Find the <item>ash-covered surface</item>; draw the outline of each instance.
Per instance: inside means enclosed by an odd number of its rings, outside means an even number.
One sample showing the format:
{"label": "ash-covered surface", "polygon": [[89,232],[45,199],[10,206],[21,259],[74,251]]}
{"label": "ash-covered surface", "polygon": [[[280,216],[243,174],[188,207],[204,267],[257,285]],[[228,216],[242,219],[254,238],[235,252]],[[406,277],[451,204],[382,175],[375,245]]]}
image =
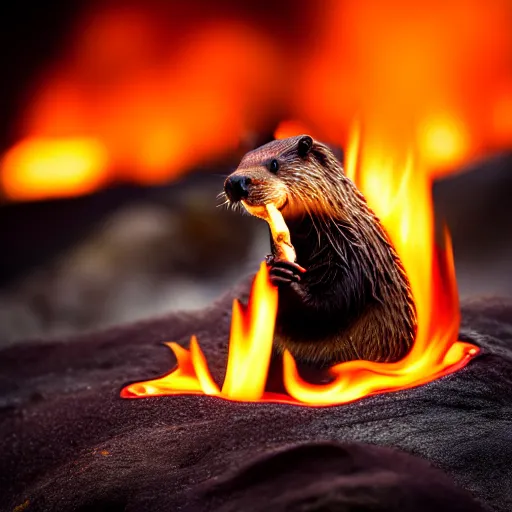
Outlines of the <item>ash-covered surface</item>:
{"label": "ash-covered surface", "polygon": [[369,398],[340,407],[312,408],[273,404],[239,404],[208,397],[184,396],[126,400],[119,398],[119,391],[125,383],[149,378],[168,372],[174,363],[172,353],[158,342],[173,340],[186,344],[191,333],[197,334],[216,379],[222,379],[229,330],[231,298],[248,288],[245,283],[208,310],[145,322],[72,340],[16,345],[0,351],[1,422],[0,427],[0,509],[8,511],[209,510],[476,510],[463,490],[458,490],[443,476],[418,459],[353,443],[367,443],[397,448],[433,463],[490,510],[512,511],[512,302],[492,301],[467,305],[463,310],[465,336],[482,347],[482,354],[462,371],[419,388]]}

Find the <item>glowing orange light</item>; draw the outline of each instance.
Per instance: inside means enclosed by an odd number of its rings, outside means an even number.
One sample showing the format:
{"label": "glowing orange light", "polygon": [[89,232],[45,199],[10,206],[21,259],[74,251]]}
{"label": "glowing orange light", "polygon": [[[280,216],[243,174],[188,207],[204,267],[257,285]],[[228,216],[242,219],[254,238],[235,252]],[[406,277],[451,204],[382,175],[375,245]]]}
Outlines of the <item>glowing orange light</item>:
{"label": "glowing orange light", "polygon": [[[244,311],[238,301],[234,302],[233,309],[230,345],[226,375],[222,390],[222,394],[232,399],[247,400],[257,400],[263,397],[271,355],[278,295],[277,289],[269,284],[267,266],[263,262],[255,280],[247,311]],[[258,361],[254,368],[250,361]]]}
{"label": "glowing orange light", "polygon": [[469,150],[469,145],[468,136],[464,126],[460,121],[453,117],[444,116],[430,116],[423,121],[420,125],[419,132],[419,139],[418,143],[420,155],[431,168],[442,167],[448,165],[454,165],[463,162]]}
{"label": "glowing orange light", "polygon": [[[10,199],[23,200],[80,195],[101,187],[106,182],[134,182],[146,185],[159,184],[176,178],[198,164],[209,163],[236,148],[242,137],[262,116],[270,107],[272,82],[261,80],[261,68],[278,80],[280,72],[276,67],[276,55],[269,43],[267,35],[236,19],[214,18],[189,13],[181,24],[179,11],[188,9],[171,2],[129,2],[123,6],[107,1],[83,15],[58,61],[42,75],[27,101],[22,120],[18,123],[21,142],[8,152],[9,167],[1,170],[1,178]],[[86,150],[80,145],[64,141],[81,140],[92,135],[108,158],[107,162],[96,148]],[[50,145],[32,144],[29,148],[25,140],[46,140]]]}
{"label": "glowing orange light", "polygon": [[[279,111],[298,121],[283,123],[276,132],[277,139],[306,132],[320,140],[338,143],[346,138],[353,115],[413,121],[419,126],[414,149],[418,151],[418,162],[441,175],[454,170],[469,159],[512,145],[511,105],[512,101],[512,33],[509,22],[512,10],[511,0],[494,0],[490,2],[385,0],[364,2],[357,0],[325,0],[320,11],[314,0],[307,1],[299,16],[290,16],[285,7],[274,13],[286,23],[293,19],[297,26],[270,31],[265,16],[243,16],[236,7],[228,17],[223,9],[190,9],[187,2],[120,2],[107,0],[95,3],[80,16],[58,59],[34,81],[16,129],[20,140],[38,138],[63,139],[93,137],[107,150],[108,160],[105,179],[98,180],[94,165],[87,178],[79,167],[74,188],[71,179],[45,182],[26,173],[19,177],[11,170],[2,182],[14,183],[10,199],[19,200],[78,195],[108,183],[124,181],[153,185],[171,180],[195,167],[233,151],[254,132],[268,129]],[[69,151],[62,149],[61,162],[69,158]],[[33,152],[32,162],[46,158]],[[281,37],[292,29],[296,37]],[[65,167],[70,175],[73,165]]]}
{"label": "glowing orange light", "polygon": [[177,369],[166,376],[153,380],[129,385],[122,390],[121,397],[128,398],[174,394],[203,394],[241,401],[257,401],[263,399],[270,360],[277,304],[277,289],[270,284],[266,263],[262,263],[259,271],[255,278],[249,302],[246,309],[242,307],[238,300],[234,300],[227,369],[222,391],[213,380],[208,369],[207,363],[195,337],[191,339],[190,352],[175,343],[167,343],[177,358]]}
{"label": "glowing orange light", "polygon": [[158,380],[130,385],[121,392],[123,397],[137,397],[180,392],[209,394],[233,400],[282,402],[315,406],[335,405],[350,402],[371,394],[395,391],[420,385],[463,368],[480,350],[472,344],[457,341],[460,318],[451,243],[446,232],[444,250],[435,249],[434,241],[433,208],[431,196],[431,177],[415,165],[412,151],[402,151],[398,145],[385,146],[380,136],[373,136],[370,129],[364,137],[359,130],[351,138],[352,176],[389,233],[409,277],[417,311],[417,335],[412,349],[403,360],[393,363],[381,363],[359,360],[339,364],[329,369],[333,379],[329,384],[313,385],[303,380],[298,373],[294,359],[287,351],[284,355],[284,384],[289,396],[264,393],[264,387],[269,365],[277,304],[277,292],[269,282],[266,264],[262,264],[254,283],[248,308],[244,311],[238,302],[234,303],[227,372],[221,392],[212,380],[195,338],[192,341],[190,354],[182,348],[171,344],[178,360],[178,370]]}
{"label": "glowing orange light", "polygon": [[179,345],[173,342],[166,343],[167,346],[172,349],[176,357],[178,364],[177,369],[171,373],[161,378],[153,380],[130,385],[122,390],[121,396],[126,398],[138,396],[153,396],[173,394],[197,394],[220,395],[220,390],[212,378],[207,365],[205,357],[200,348],[196,338],[193,336],[190,343],[190,352]]}
{"label": "glowing orange light", "polygon": [[45,138],[32,138],[23,140],[6,153],[0,164],[0,175],[4,192],[9,198],[26,200],[44,198],[50,198],[82,194],[92,192],[105,182],[108,162],[108,156],[103,145],[94,139],[80,138],[55,139]]}
{"label": "glowing orange light", "polygon": [[308,134],[313,137],[315,137],[314,132],[303,123],[299,121],[293,120],[286,120],[288,121],[283,121],[279,124],[274,133],[274,139],[283,139],[295,136],[304,134]]}

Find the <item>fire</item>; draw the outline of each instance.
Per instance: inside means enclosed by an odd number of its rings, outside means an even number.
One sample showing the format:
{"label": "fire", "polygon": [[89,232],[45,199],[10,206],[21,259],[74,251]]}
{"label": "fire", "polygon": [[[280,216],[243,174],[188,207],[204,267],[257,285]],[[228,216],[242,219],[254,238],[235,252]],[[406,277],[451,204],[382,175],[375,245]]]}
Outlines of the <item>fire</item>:
{"label": "fire", "polygon": [[441,169],[446,166],[452,166],[464,162],[466,156],[469,152],[469,145],[467,132],[463,124],[456,118],[445,115],[431,116],[426,117],[420,125],[418,139],[419,150],[424,160],[429,161],[431,166],[435,168]]}
{"label": "fire", "polygon": [[319,138],[315,134],[311,127],[306,125],[306,124],[296,120],[286,120],[288,121],[283,121],[279,124],[274,133],[275,139],[283,139],[303,134],[308,134],[314,138]]}
{"label": "fire", "polygon": [[334,366],[331,370],[334,379],[329,385],[319,386],[311,385],[300,378],[291,354],[284,355],[284,376],[286,389],[292,397],[303,403],[331,405],[349,402],[371,394],[393,391],[420,385],[463,368],[479,351],[477,346],[457,340],[460,318],[452,248],[448,232],[444,233],[444,249],[436,249],[434,239],[433,206],[431,195],[432,177],[414,163],[414,150],[404,151],[399,144],[387,139],[382,131],[362,133],[358,123],[353,131],[347,154],[349,158],[347,174],[354,180],[387,230],[402,261],[410,281],[417,312],[417,334],[413,347],[406,357],[395,363],[377,363],[366,361],[352,361]]}
{"label": "fire", "polygon": [[[10,201],[80,195],[114,182],[157,184],[169,181],[196,167],[232,153],[246,140],[273,127],[277,115],[301,120],[317,139],[338,143],[347,136],[354,114],[415,121],[417,162],[438,175],[452,172],[471,159],[512,145],[512,40],[510,0],[477,1],[335,0],[303,2],[299,10],[294,2],[286,2],[266,13],[257,2],[242,3],[231,0],[209,6],[204,2],[147,2],[107,0],[93,3],[80,16],[54,63],[31,81],[21,117],[12,130],[16,143],[7,151],[20,153],[21,167],[14,161],[0,165],[0,174],[5,194]],[[62,164],[70,157],[68,139],[95,139],[102,147],[107,159],[90,158],[88,165],[69,164],[64,174]],[[287,136],[298,127],[282,125],[278,137]],[[33,139],[48,141],[49,146],[29,147]],[[49,151],[53,154],[50,173],[45,172]],[[389,112],[378,113],[386,105]]]}
{"label": "fire", "polygon": [[[11,200],[33,200],[81,195],[115,182],[131,182],[147,185],[158,185],[177,178],[194,166],[207,164],[236,150],[246,131],[258,129],[261,117],[261,106],[270,111],[271,82],[261,80],[260,68],[279,81],[280,73],[267,36],[242,20],[213,18],[177,3],[106,2],[83,16],[64,48],[60,60],[43,74],[29,97],[17,130],[18,141],[8,152],[0,167],[0,176],[5,194]],[[101,148],[101,158],[96,154],[84,155],[83,147],[70,145],[69,140],[94,139]]]}
{"label": "fire", "polygon": [[277,308],[277,289],[270,284],[266,264],[262,263],[259,271],[255,278],[247,308],[243,308],[238,300],[234,300],[228,358],[225,380],[221,390],[210,375],[206,360],[195,337],[191,337],[190,352],[175,343],[166,343],[173,351],[177,360],[177,369],[169,374],[158,379],[129,385],[122,390],[121,396],[125,398],[178,394],[202,394],[240,401],[257,401],[265,399],[265,387],[271,355],[274,327]]}
{"label": "fire", "polygon": [[284,353],[284,383],[288,396],[265,393],[264,388],[269,366],[277,306],[277,292],[269,282],[267,268],[263,262],[256,277],[247,309],[243,309],[238,300],[234,302],[227,371],[222,391],[213,381],[196,339],[192,338],[190,352],[175,344],[169,344],[178,359],[178,369],[159,379],[130,385],[123,389],[121,396],[128,398],[181,393],[205,394],[238,401],[268,401],[317,406],[337,405],[353,401],[372,394],[395,391],[420,385],[461,369],[480,351],[475,345],[457,341],[460,319],[453,256],[449,236],[445,231],[444,249],[436,249],[434,239],[433,208],[431,196],[431,177],[415,165],[413,150],[404,151],[397,145],[383,143],[383,138],[370,130],[362,135],[358,124],[351,139],[349,176],[354,180],[386,228],[401,258],[410,281],[417,310],[417,335],[410,353],[398,363],[381,363],[359,360],[339,364],[329,369],[333,379],[329,384],[314,385],[302,380],[291,353]]}
{"label": "fire", "polygon": [[60,196],[64,197],[69,195],[90,193],[108,180],[106,172],[108,159],[105,149],[101,143],[95,139],[79,138],[54,139],[42,138],[31,138],[22,141],[8,151],[1,162],[3,172],[0,176],[3,190],[8,197],[26,200]]}
{"label": "fire", "polygon": [[[333,382],[315,387],[301,380],[290,353],[284,356],[284,380],[289,396],[270,395],[264,391],[275,319],[276,291],[269,285],[264,265],[259,271],[247,309],[235,301],[226,380],[221,388],[214,380],[196,338],[191,339],[190,351],[170,342],[179,364],[176,370],[163,378],[126,387],[121,394],[128,397],[195,392],[235,400],[267,400],[314,405],[340,404],[372,394],[415,386],[462,368],[479,350],[457,340],[459,313],[452,254],[448,236],[442,249],[435,248],[431,188],[433,178],[453,171],[471,159],[512,144],[512,32],[510,28],[510,0],[488,2],[383,0],[363,2],[354,0],[324,2],[320,10],[312,0],[299,9],[293,4],[274,9],[271,18],[258,8],[248,17],[236,2],[227,2],[235,11],[224,18],[216,5],[199,9],[193,2],[111,2],[95,3],[63,47],[60,59],[35,81],[16,134],[17,140],[0,161],[1,192],[13,201],[86,194],[116,180],[155,185],[175,178],[193,167],[236,150],[245,137],[268,127],[281,114],[300,121],[282,125],[276,136],[283,137],[312,126],[314,137],[339,144],[349,135],[345,172],[353,179],[384,224],[404,264],[417,308],[418,336],[408,357],[389,365],[356,360],[332,367]],[[356,114],[358,123],[349,129]]]}

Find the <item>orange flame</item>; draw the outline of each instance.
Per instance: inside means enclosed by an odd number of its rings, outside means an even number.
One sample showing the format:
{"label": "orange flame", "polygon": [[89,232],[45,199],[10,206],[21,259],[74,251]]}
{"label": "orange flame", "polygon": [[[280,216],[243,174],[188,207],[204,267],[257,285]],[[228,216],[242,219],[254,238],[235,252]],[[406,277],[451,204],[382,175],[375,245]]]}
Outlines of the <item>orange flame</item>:
{"label": "orange flame", "polygon": [[[439,176],[453,171],[469,160],[512,145],[512,31],[510,27],[512,4],[509,0],[478,1],[326,0],[318,10],[318,1],[308,0],[298,10],[293,2],[284,4],[267,15],[256,2],[223,2],[224,8],[202,6],[201,2],[105,1],[92,3],[91,11],[82,13],[58,59],[26,90],[26,107],[16,129],[17,142],[10,150],[22,159],[7,158],[0,165],[3,194],[13,201],[84,194],[108,183],[123,181],[154,185],[176,178],[193,167],[231,153],[255,132],[269,129],[279,112],[315,128],[311,134],[327,142],[337,142],[346,135],[355,112],[416,122],[417,162]],[[92,138],[100,143],[107,158],[88,157],[74,179],[69,178],[75,163],[62,172],[62,165],[69,157],[68,139]],[[35,138],[49,142],[49,149],[34,149],[28,143]],[[298,126],[281,126],[278,137],[298,130]],[[377,113],[385,104],[389,112]]]}
{"label": "orange flame", "polygon": [[283,121],[279,124],[274,133],[274,139],[284,139],[299,135],[306,134],[318,139],[314,131],[310,127],[303,123],[299,121],[295,120],[286,120],[288,121]]}
{"label": "orange flame", "polygon": [[108,180],[106,172],[108,159],[105,149],[101,143],[94,139],[80,138],[53,139],[39,138],[29,138],[20,142],[8,151],[1,162],[3,172],[0,176],[3,189],[8,197],[26,200],[37,199],[49,197],[65,197],[69,195],[91,193]]}
{"label": "orange flame", "polygon": [[[284,385],[289,396],[265,393],[264,388],[269,365],[277,305],[277,292],[268,280],[268,272],[264,262],[256,276],[247,310],[243,310],[238,300],[234,304],[226,377],[221,392],[213,381],[196,340],[192,338],[190,353],[175,344],[169,344],[178,359],[178,369],[161,379],[131,385],[123,389],[121,397],[138,397],[171,394],[186,392],[213,395],[232,400],[281,402],[314,406],[336,405],[353,401],[368,395],[414,387],[461,369],[480,351],[477,347],[469,343],[457,341],[460,318],[452,250],[448,232],[444,236],[445,249],[435,249],[431,179],[426,172],[421,172],[414,164],[412,151],[402,153],[393,146],[385,147],[379,137],[365,136],[363,147],[361,131],[356,127],[351,140],[348,175],[355,181],[386,228],[401,258],[409,278],[417,310],[417,335],[411,351],[401,361],[393,363],[381,363],[359,360],[342,363],[331,368],[332,381],[328,384],[316,385],[304,381],[299,375],[294,359],[288,351],[284,355]],[[399,174],[395,169],[404,169]]]}
{"label": "orange flame", "polygon": [[[349,402],[368,395],[418,386],[464,367],[479,351],[478,347],[468,343],[457,341],[460,318],[452,249],[450,239],[446,230],[444,234],[445,249],[436,251],[434,241],[433,206],[431,196],[431,179],[426,172],[422,172],[414,165],[412,151],[405,153],[397,152],[397,145],[382,145],[382,136],[365,139],[364,149],[359,147],[362,135],[357,127],[352,133],[348,154],[349,158],[347,173],[356,183],[386,228],[402,261],[410,281],[417,310],[417,334],[413,347],[406,357],[396,363],[377,363],[366,361],[352,361],[334,366],[331,370],[334,380],[327,385],[320,386],[307,383],[299,377],[293,357],[288,352],[284,357],[284,376],[286,391],[296,400],[310,404],[329,405]],[[404,171],[397,174],[396,168]]]}
{"label": "orange flame", "polygon": [[166,343],[173,351],[177,360],[177,369],[169,374],[158,379],[129,385],[121,391],[121,397],[128,398],[178,394],[202,394],[240,401],[257,401],[266,399],[265,386],[270,362],[277,305],[277,289],[270,283],[266,264],[262,263],[254,281],[247,309],[243,308],[239,301],[234,299],[227,368],[224,383],[221,391],[214,381],[209,371],[206,360],[195,337],[191,337],[190,352],[173,342]]}
{"label": "orange flame", "polygon": [[[266,35],[243,20],[212,18],[174,2],[153,3],[125,2],[106,2],[85,15],[78,24],[58,63],[46,71],[37,87],[28,98],[23,118],[19,124],[19,139],[0,164],[0,176],[4,195],[11,200],[30,200],[80,195],[114,182],[134,182],[144,184],[159,184],[178,177],[192,167],[209,162],[235,150],[246,131],[256,129],[262,116],[261,107],[270,110],[271,84],[261,78],[260,68],[279,80],[280,72],[275,65],[275,57]],[[95,154],[84,155],[80,147],[73,156],[69,140],[91,137],[101,145],[102,159]],[[187,13],[180,24],[180,10]]]}

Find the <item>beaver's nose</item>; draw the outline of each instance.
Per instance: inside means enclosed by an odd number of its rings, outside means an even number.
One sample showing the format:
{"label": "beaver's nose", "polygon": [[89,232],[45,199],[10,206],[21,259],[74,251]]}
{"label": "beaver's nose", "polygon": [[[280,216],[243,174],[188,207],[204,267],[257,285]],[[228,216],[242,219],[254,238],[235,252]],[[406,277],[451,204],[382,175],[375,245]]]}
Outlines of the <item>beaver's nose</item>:
{"label": "beaver's nose", "polygon": [[249,193],[248,187],[251,183],[251,179],[247,177],[243,176],[232,176],[226,180],[224,187],[226,194],[231,202],[235,202],[239,201],[248,197]]}

